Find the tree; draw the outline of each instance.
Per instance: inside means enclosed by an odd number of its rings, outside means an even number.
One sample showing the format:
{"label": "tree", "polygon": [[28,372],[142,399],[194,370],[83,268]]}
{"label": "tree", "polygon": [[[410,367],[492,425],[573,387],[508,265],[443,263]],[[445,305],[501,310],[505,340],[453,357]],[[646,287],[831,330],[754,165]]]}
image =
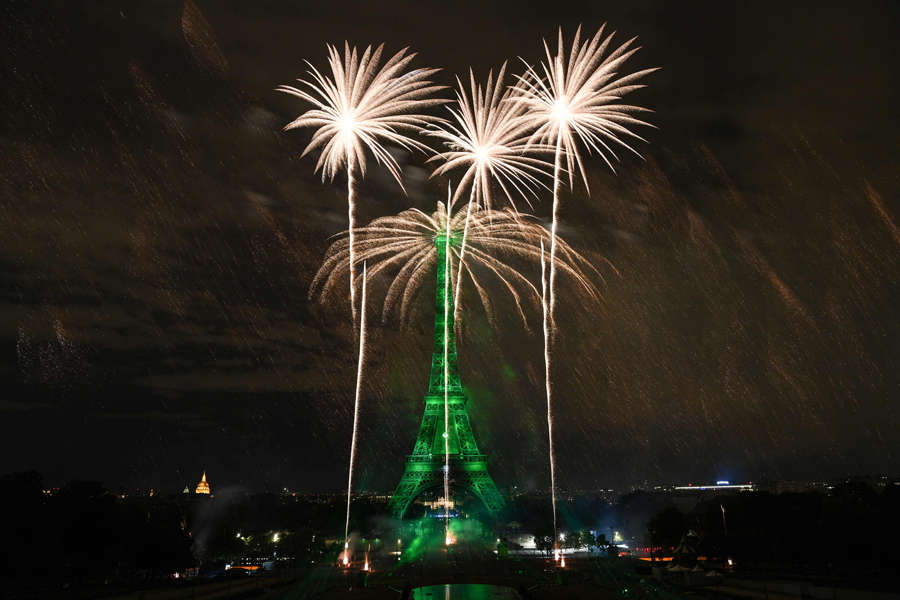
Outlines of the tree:
{"label": "tree", "polygon": [[686,517],[677,508],[670,506],[658,513],[649,521],[647,526],[651,541],[651,546],[660,546],[664,548],[671,549],[678,545],[686,528]]}

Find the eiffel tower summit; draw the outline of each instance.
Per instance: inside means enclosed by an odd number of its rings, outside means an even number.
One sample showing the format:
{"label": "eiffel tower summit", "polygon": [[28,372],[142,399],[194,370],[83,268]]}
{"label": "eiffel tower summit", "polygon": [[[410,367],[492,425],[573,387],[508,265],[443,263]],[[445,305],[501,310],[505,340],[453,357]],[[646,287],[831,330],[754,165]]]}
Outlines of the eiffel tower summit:
{"label": "eiffel tower summit", "polygon": [[[504,500],[487,469],[487,457],[478,450],[467,411],[467,397],[460,381],[454,331],[452,289],[448,287],[444,268],[448,241],[444,232],[434,237],[438,255],[434,341],[428,390],[424,398],[424,412],[421,425],[412,452],[407,458],[403,475],[391,499],[389,508],[392,515],[401,519],[413,500],[424,492],[442,485],[445,456],[445,379],[448,420],[447,439],[449,450],[449,468],[450,486],[457,489],[468,489],[483,502],[489,513],[495,515],[504,504]],[[451,233],[449,243],[458,247],[461,240],[459,233]],[[447,365],[445,378],[445,354]]]}

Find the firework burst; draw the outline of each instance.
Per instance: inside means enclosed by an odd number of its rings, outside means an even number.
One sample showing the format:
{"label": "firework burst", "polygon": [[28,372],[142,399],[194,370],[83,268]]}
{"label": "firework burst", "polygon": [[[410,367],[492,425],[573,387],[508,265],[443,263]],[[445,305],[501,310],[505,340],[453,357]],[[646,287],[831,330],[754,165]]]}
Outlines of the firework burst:
{"label": "firework burst", "polygon": [[[550,239],[547,229],[528,216],[508,209],[498,211],[478,206],[470,212],[468,257],[464,263],[460,261],[460,240],[467,211],[460,210],[448,217],[452,241],[449,254],[451,279],[462,263],[462,276],[490,318],[496,317],[497,300],[488,291],[489,279],[499,284],[512,301],[516,313],[527,329],[526,307],[540,307],[541,293],[517,265],[530,264],[538,265],[541,258],[541,243]],[[429,214],[417,209],[408,209],[396,215],[379,218],[357,230],[357,260],[367,263],[369,281],[380,274],[389,276],[382,309],[382,319],[388,319],[393,313],[406,322],[414,298],[438,267],[438,251],[434,242],[447,231],[448,218],[445,204],[439,202],[434,213]],[[345,232],[328,250],[324,261],[312,283],[310,295],[328,299],[346,275],[349,245]],[[557,267],[576,283],[572,291],[595,299],[599,296],[593,280],[603,277],[592,264],[560,239]],[[362,284],[357,277],[355,285]]]}
{"label": "firework burst", "polygon": [[470,198],[483,207],[492,208],[491,185],[495,181],[508,201],[515,208],[515,197],[536,198],[539,186],[549,190],[539,177],[549,175],[550,163],[533,156],[542,149],[531,139],[532,126],[522,119],[527,109],[523,103],[511,102],[516,90],[504,85],[506,66],[505,62],[501,67],[495,80],[490,70],[486,85],[477,84],[473,73],[470,69],[469,90],[457,77],[456,106],[448,108],[452,119],[429,129],[425,132],[440,139],[447,149],[428,160],[443,162],[433,171],[433,176],[445,174],[461,168],[465,169],[453,201],[470,185]]}
{"label": "firework burst", "polygon": [[328,45],[330,76],[324,75],[309,62],[308,79],[299,79],[300,87],[282,85],[275,89],[297,97],[315,106],[283,127],[287,130],[311,126],[316,130],[302,155],[320,149],[315,171],[321,171],[323,179],[333,179],[339,170],[346,167],[348,178],[348,222],[351,240],[350,251],[351,309],[355,328],[356,320],[355,292],[352,282],[355,277],[353,234],[355,227],[355,205],[354,186],[355,170],[365,177],[367,151],[373,155],[377,163],[384,165],[402,188],[400,165],[387,149],[387,144],[394,144],[408,150],[428,150],[423,144],[408,135],[440,120],[422,112],[445,101],[428,97],[442,87],[432,84],[429,79],[438,69],[407,70],[415,55],[403,48],[380,66],[384,45],[373,50],[369,45],[362,54],[345,42],[343,58],[335,46]]}
{"label": "firework burst", "polygon": [[531,141],[558,147],[557,154],[564,154],[571,187],[577,169],[585,185],[589,189],[580,147],[582,143],[589,153],[596,152],[614,172],[613,161],[619,160],[614,147],[619,147],[641,156],[630,144],[629,140],[647,141],[628,128],[634,126],[653,126],[633,115],[652,112],[645,108],[621,103],[622,96],[646,86],[635,82],[658,69],[653,68],[622,75],[617,71],[640,47],[633,47],[634,37],[608,53],[615,32],[603,37],[605,25],[589,40],[581,41],[581,27],[577,30],[567,57],[561,28],[559,32],[556,54],[552,53],[548,44],[544,41],[545,59],[537,69],[526,62],[526,73],[518,78],[516,102],[526,108],[526,118],[532,129]]}

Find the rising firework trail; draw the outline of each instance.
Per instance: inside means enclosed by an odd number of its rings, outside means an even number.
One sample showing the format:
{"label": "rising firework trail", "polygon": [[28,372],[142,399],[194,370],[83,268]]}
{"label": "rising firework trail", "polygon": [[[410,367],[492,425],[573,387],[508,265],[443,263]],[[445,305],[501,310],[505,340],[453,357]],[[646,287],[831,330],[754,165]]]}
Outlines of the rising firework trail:
{"label": "rising firework trail", "polygon": [[556,539],[557,521],[556,486],[555,469],[555,459],[553,439],[552,388],[551,389],[550,366],[551,356],[549,351],[550,329],[548,316],[546,264],[543,239],[541,241],[541,293],[542,315],[542,326],[544,342],[545,384],[547,411],[548,435],[548,450],[550,461],[551,495],[552,501],[554,540]]}
{"label": "rising firework trail", "polygon": [[387,148],[387,144],[394,144],[408,150],[428,150],[425,146],[403,132],[416,132],[441,120],[422,113],[428,108],[445,101],[428,97],[444,86],[432,85],[429,79],[438,69],[406,70],[416,54],[408,54],[405,47],[380,66],[383,44],[373,51],[370,45],[361,55],[345,41],[343,59],[335,46],[328,45],[330,76],[324,75],[308,62],[308,79],[299,79],[300,87],[280,85],[276,90],[295,96],[315,106],[283,127],[287,130],[303,127],[315,127],[315,132],[302,155],[321,148],[315,171],[322,171],[323,182],[326,178],[333,180],[340,168],[346,168],[348,189],[348,229],[350,237],[349,268],[351,310],[355,329],[357,320],[354,281],[356,264],[354,240],[355,228],[355,183],[356,171],[365,176],[367,151],[373,155],[377,163],[384,165],[403,189],[400,166]]}
{"label": "rising firework trail", "polygon": [[[549,335],[546,340],[545,357],[550,355],[555,336],[556,270],[557,237],[562,160],[565,156],[570,189],[573,187],[576,167],[589,193],[588,182],[579,145],[583,145],[588,154],[596,152],[614,172],[613,162],[619,158],[611,146],[618,146],[640,156],[629,144],[630,139],[646,141],[630,130],[628,126],[650,126],[646,122],[632,116],[649,110],[619,102],[623,96],[644,86],[635,82],[657,69],[648,69],[621,76],[618,71],[624,62],[640,48],[632,47],[635,37],[608,53],[614,33],[603,37],[605,25],[589,40],[581,41],[581,27],[577,30],[567,58],[560,28],[556,54],[551,53],[549,44],[544,40],[545,60],[537,69],[526,62],[526,73],[518,79],[516,101],[527,109],[524,118],[533,128],[532,141],[554,147],[553,192],[549,277]],[[548,408],[550,404],[550,369],[548,360],[546,368],[548,383]],[[551,428],[551,416],[548,412],[548,433]],[[556,518],[554,489],[554,523]],[[554,459],[551,451],[551,471]]]}
{"label": "rising firework trail", "polygon": [[521,196],[530,204],[530,198],[536,198],[538,187],[546,187],[539,178],[548,175],[550,164],[533,156],[542,149],[539,144],[530,139],[531,126],[522,118],[527,108],[523,104],[510,101],[516,90],[505,86],[506,62],[500,68],[495,81],[491,70],[485,86],[476,83],[474,74],[470,69],[468,90],[457,76],[456,105],[448,108],[452,118],[425,132],[440,139],[447,149],[428,160],[442,162],[433,172],[432,176],[445,174],[460,168],[465,169],[456,192],[448,202],[452,210],[455,202],[468,185],[469,194],[459,254],[460,262],[454,294],[454,311],[458,312],[460,287],[472,207],[492,208],[491,185],[496,182],[512,207],[516,209],[515,196]]}
{"label": "rising firework trail", "polygon": [[353,471],[354,470],[357,442],[359,411],[365,353],[366,333],[366,297],[367,279],[366,264],[364,261],[363,266],[361,298],[361,313],[357,372],[355,394],[354,411],[348,471],[347,498],[345,527],[344,564],[347,565],[349,561],[349,526]]}
{"label": "rising firework trail", "polygon": [[[449,448],[449,362],[448,357],[449,315],[449,285],[443,285],[443,320],[443,355],[444,395],[444,430],[443,434],[445,459],[443,470],[445,532],[445,544],[449,543],[449,463],[450,459]],[[444,241],[444,265],[440,266],[444,271],[444,282],[451,282],[450,262],[451,256],[450,251],[451,229],[450,212],[446,211]],[[448,205],[452,198],[448,187]]]}

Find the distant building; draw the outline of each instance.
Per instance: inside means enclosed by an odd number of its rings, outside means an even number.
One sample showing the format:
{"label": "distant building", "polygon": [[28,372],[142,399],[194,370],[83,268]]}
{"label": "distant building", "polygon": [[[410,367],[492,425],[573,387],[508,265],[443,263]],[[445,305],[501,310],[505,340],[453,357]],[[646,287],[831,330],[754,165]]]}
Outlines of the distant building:
{"label": "distant building", "polygon": [[702,501],[716,496],[757,491],[757,487],[752,483],[742,484],[733,484],[728,481],[720,480],[713,484],[699,484],[677,485],[672,488],[671,496],[673,502],[678,509],[684,512],[689,512]]}
{"label": "distant building", "polygon": [[202,477],[195,490],[196,494],[210,495],[210,488],[205,471],[204,470]]}
{"label": "distant building", "polygon": [[674,486],[674,490],[677,492],[700,493],[705,492],[737,492],[756,491],[755,487],[752,483],[744,484],[733,484],[728,481],[720,480],[713,484],[706,485],[702,484],[697,485],[691,484],[678,486]]}
{"label": "distant building", "polygon": [[426,515],[430,517],[439,518],[444,518],[449,515],[451,517],[459,517],[459,512],[455,508],[455,504],[453,500],[447,500],[443,497],[441,497],[436,500],[422,502],[426,508]]}

